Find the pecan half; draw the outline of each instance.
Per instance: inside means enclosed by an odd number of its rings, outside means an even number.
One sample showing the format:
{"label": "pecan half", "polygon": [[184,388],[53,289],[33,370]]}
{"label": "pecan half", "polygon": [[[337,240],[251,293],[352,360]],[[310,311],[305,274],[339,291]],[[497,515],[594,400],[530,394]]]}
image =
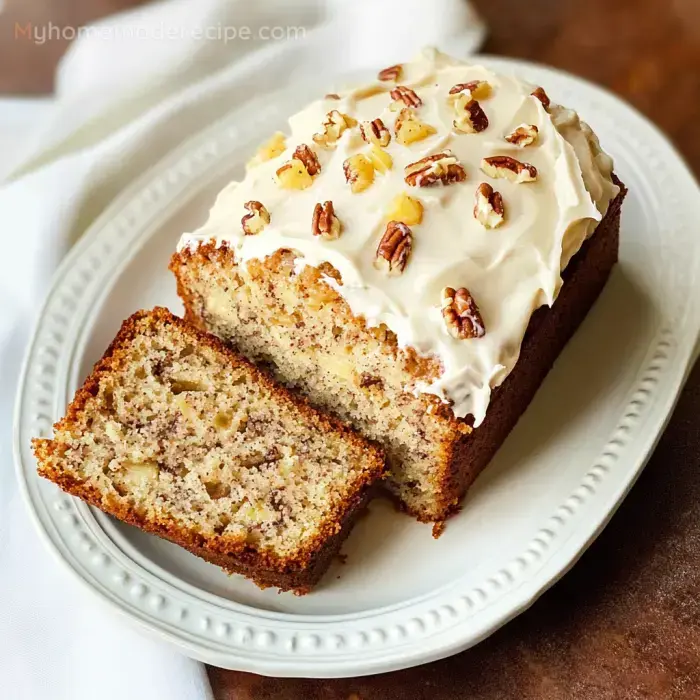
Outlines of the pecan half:
{"label": "pecan half", "polygon": [[296,148],[292,157],[302,162],[306,168],[309,175],[313,177],[321,172],[321,166],[315,153],[306,145],[302,144]]}
{"label": "pecan half", "polygon": [[535,142],[538,137],[538,128],[536,125],[526,124],[522,124],[513,130],[510,134],[505,137],[506,141],[521,148],[527,147]]}
{"label": "pecan half", "polygon": [[340,96],[336,93],[329,93],[325,95],[325,99],[328,100],[341,100]]}
{"label": "pecan half", "polygon": [[361,123],[360,128],[361,135],[365,142],[383,147],[385,147],[390,143],[391,135],[381,118],[377,118],[372,121],[366,121]]}
{"label": "pecan half", "polygon": [[537,87],[530,95],[534,97],[540,101],[543,105],[546,110],[549,109],[551,103],[548,96],[542,87]]}
{"label": "pecan half", "polygon": [[269,224],[271,219],[268,210],[258,201],[250,201],[244,204],[244,208],[249,212],[241,220],[243,230],[246,235],[253,235],[261,232],[267,224]]}
{"label": "pecan half", "polygon": [[473,213],[475,218],[486,228],[496,228],[504,221],[504,208],[502,196],[499,192],[494,191],[492,187],[487,183],[481,183],[476,191],[474,208]]}
{"label": "pecan half", "polygon": [[405,86],[398,86],[390,92],[392,98],[396,101],[403,102],[407,107],[417,108],[423,105],[422,101],[415,92],[414,90]]}
{"label": "pecan half", "polygon": [[465,133],[476,133],[484,131],[488,127],[489,122],[487,117],[480,105],[476,100],[472,99],[464,104],[458,103],[454,106],[457,117],[453,122],[453,125],[456,130]]}
{"label": "pecan half", "polygon": [[407,166],[405,170],[405,182],[411,186],[424,187],[438,183],[447,184],[464,181],[467,177],[465,170],[458,160],[450,150],[444,151],[424,158]]}
{"label": "pecan half", "polygon": [[477,305],[468,290],[464,286],[456,290],[450,287],[445,287],[442,293],[442,315],[448,332],[456,339],[466,339],[482,337],[485,333],[484,323]]}
{"label": "pecan half", "polygon": [[402,74],[403,70],[401,64],[397,64],[386,68],[380,71],[377,77],[381,81],[391,81],[395,82],[399,80]]}
{"label": "pecan half", "polygon": [[312,221],[312,231],[314,235],[318,235],[327,240],[335,240],[340,237],[341,229],[341,225],[339,220],[335,213],[333,205],[331,201],[327,201],[322,204],[318,202],[314,209]]}
{"label": "pecan half", "polygon": [[348,115],[342,113],[337,110],[332,110],[326,114],[326,118],[322,124],[323,130],[313,135],[313,141],[322,148],[329,149],[333,148],[336,143],[346,129],[354,127],[358,122]]}
{"label": "pecan half", "polygon": [[537,169],[530,164],[521,162],[508,156],[492,156],[494,157],[483,158],[481,162],[481,168],[484,173],[494,178],[504,178],[516,183],[534,182],[537,178]]}
{"label": "pecan half", "polygon": [[375,267],[381,270],[390,276],[396,276],[401,274],[405,268],[412,249],[412,233],[410,228],[401,222],[391,221],[388,224],[378,247],[375,260]]}
{"label": "pecan half", "polygon": [[491,90],[490,84],[486,81],[475,80],[470,82],[458,84],[452,87],[449,92],[450,95],[457,95],[464,93],[469,96],[470,99],[484,99],[490,96]]}

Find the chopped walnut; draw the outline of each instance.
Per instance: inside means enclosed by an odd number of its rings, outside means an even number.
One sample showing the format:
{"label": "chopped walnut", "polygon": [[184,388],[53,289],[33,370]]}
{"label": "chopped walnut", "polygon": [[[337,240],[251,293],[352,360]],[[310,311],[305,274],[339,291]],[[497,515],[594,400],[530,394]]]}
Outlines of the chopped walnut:
{"label": "chopped walnut", "polygon": [[390,143],[391,135],[384,123],[380,118],[374,120],[362,122],[360,126],[361,135],[365,142],[379,146],[385,147]]}
{"label": "chopped walnut", "polygon": [[401,77],[403,70],[401,64],[397,64],[384,69],[380,71],[377,77],[379,81],[397,82]]}
{"label": "chopped walnut", "polygon": [[375,261],[375,267],[383,271],[390,276],[396,276],[401,274],[405,268],[412,249],[412,233],[410,228],[402,222],[390,221],[387,225],[385,232],[378,246]]}
{"label": "chopped walnut", "polygon": [[491,93],[491,85],[486,81],[475,80],[470,82],[458,84],[452,87],[448,93],[452,96],[463,95],[469,99],[480,100],[488,98]]}
{"label": "chopped walnut", "polygon": [[243,230],[246,235],[252,235],[260,233],[271,220],[268,210],[258,201],[250,201],[244,204],[244,208],[249,212],[241,220]]}
{"label": "chopped walnut", "polygon": [[496,228],[504,221],[504,207],[502,197],[500,193],[495,191],[488,183],[481,183],[476,191],[474,208],[473,213],[475,218],[486,228]]}
{"label": "chopped walnut", "polygon": [[312,223],[312,231],[314,235],[318,235],[327,240],[335,240],[340,237],[341,229],[341,223],[335,213],[333,205],[331,201],[327,201],[322,204],[318,202],[314,209]]}
{"label": "chopped walnut", "polygon": [[477,305],[468,290],[464,286],[456,290],[450,287],[445,287],[442,293],[442,314],[448,332],[456,339],[466,339],[482,337],[485,333],[484,323]]}
{"label": "chopped walnut", "polygon": [[494,178],[504,178],[516,183],[523,183],[532,182],[537,179],[537,169],[530,164],[521,162],[513,158],[506,156],[494,156],[482,159],[481,164],[481,168],[484,173]]}
{"label": "chopped walnut", "polygon": [[472,99],[465,103],[462,101],[455,102],[455,110],[456,118],[453,122],[453,125],[456,130],[465,133],[478,133],[483,131],[489,126],[489,120],[480,105],[476,100]]}
{"label": "chopped walnut", "polygon": [[421,223],[423,216],[423,206],[420,200],[411,197],[405,193],[401,193],[395,197],[392,201],[385,217],[389,221],[397,221],[410,226],[416,225]]}
{"label": "chopped walnut", "polygon": [[393,100],[404,103],[408,107],[417,108],[423,105],[422,101],[415,92],[414,90],[405,86],[397,86],[390,93]]}
{"label": "chopped walnut", "polygon": [[286,189],[295,189],[302,190],[310,187],[313,183],[313,178],[308,172],[304,163],[300,160],[296,159],[292,160],[282,165],[276,172],[280,186]]}
{"label": "chopped walnut", "polygon": [[394,126],[394,130],[397,142],[402,145],[409,145],[426,138],[437,133],[435,128],[428,124],[421,121],[411,109],[405,108],[399,113]]}
{"label": "chopped walnut", "polygon": [[438,183],[447,184],[464,181],[466,177],[466,171],[451,151],[446,151],[426,157],[405,167],[405,182],[411,186],[424,187]]}
{"label": "chopped walnut", "polygon": [[551,102],[548,96],[542,87],[537,87],[530,95],[534,97],[540,101],[546,110],[548,110],[550,106]]}
{"label": "chopped walnut", "polygon": [[318,159],[315,153],[306,145],[302,144],[295,149],[293,156],[293,158],[299,160],[304,164],[309,175],[313,177],[321,172],[321,167]]}
{"label": "chopped walnut", "polygon": [[534,143],[538,137],[538,128],[536,125],[526,124],[522,124],[516,128],[508,135],[504,138],[510,143],[521,148],[526,147]]}
{"label": "chopped walnut", "polygon": [[393,165],[393,159],[390,154],[377,146],[373,146],[367,156],[376,170],[381,173],[385,173],[392,169]]}
{"label": "chopped walnut", "polygon": [[346,180],[351,186],[352,193],[359,193],[367,189],[373,183],[375,175],[375,169],[371,161],[365,156],[361,154],[357,154],[347,159],[343,165]]}
{"label": "chopped walnut", "polygon": [[315,143],[323,148],[328,149],[333,148],[345,130],[353,127],[357,125],[357,121],[348,115],[342,113],[337,110],[333,110],[327,113],[326,118],[322,125],[323,129],[322,132],[314,134],[313,139]]}

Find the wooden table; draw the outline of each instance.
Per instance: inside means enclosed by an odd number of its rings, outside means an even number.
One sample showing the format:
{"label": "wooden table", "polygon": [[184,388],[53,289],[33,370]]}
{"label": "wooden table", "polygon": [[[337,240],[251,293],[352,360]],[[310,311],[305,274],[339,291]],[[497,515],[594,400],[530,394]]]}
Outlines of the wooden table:
{"label": "wooden table", "polygon": [[[600,538],[561,582],[542,597],[531,609],[477,647],[455,657],[420,668],[373,677],[332,681],[270,679],[215,669],[209,670],[217,700],[574,700],[700,698],[700,364],[693,371],[669,425],[642,477]],[[663,127],[698,175],[700,171],[700,0],[473,0],[491,27],[487,52],[524,58],[559,67],[603,85],[621,95]],[[138,0],[8,0],[6,13],[0,16],[0,91],[42,92],[50,89],[53,64],[66,46],[54,43],[40,47],[11,38],[15,20],[78,23],[125,6],[138,4]]]}

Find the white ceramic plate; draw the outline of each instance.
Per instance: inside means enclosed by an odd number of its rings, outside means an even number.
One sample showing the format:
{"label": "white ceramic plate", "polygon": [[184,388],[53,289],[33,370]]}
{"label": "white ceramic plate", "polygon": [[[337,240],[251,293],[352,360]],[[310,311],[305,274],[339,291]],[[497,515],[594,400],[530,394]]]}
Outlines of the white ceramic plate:
{"label": "white ceramic plate", "polygon": [[435,660],[474,645],[523,610],[567,570],[601,530],[636,479],[669,417],[692,359],[700,325],[700,240],[697,229],[700,194],[691,174],[664,138],[640,115],[608,93],[568,75],[531,65],[489,58],[488,64],[545,86],[552,99],[578,109],[599,134],[630,191],[623,213],[621,260],[601,298],[556,365],[522,420],[469,494],[462,512],[450,521],[442,538],[433,541],[430,530],[377,501],[346,543],[347,565],[335,565],[317,591],[305,597],[260,590],[242,577],[230,577],[175,546],[117,522],[37,478],[29,438],[46,435],[123,320],[136,309],[160,304],[181,310],[167,263],[181,232],[200,223],[221,184],[237,174],[255,146],[311,95],[306,87],[281,96],[255,115],[237,113],[191,140],[135,183],[81,240],[58,271],[28,354],[16,414],[16,455],[20,481],[37,522],[51,548],[90,589],[151,632],[181,647],[187,654],[215,665],[270,675],[331,677],[378,673]]}

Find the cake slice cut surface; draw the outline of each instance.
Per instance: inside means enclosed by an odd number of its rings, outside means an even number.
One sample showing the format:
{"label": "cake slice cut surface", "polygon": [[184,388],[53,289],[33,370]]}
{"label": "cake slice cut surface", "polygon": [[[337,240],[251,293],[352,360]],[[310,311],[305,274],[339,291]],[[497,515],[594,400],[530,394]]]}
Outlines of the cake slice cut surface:
{"label": "cake slice cut surface", "polygon": [[384,471],[383,452],[340,423],[323,416],[230,350],[217,339],[192,328],[163,308],[138,313],[123,323],[121,331],[69,406],[66,417],[54,426],[54,438],[34,440],[39,474],[58,484],[64,490],[125,521],[177,543],[230,572],[244,574],[260,585],[305,593],[321,578]]}

